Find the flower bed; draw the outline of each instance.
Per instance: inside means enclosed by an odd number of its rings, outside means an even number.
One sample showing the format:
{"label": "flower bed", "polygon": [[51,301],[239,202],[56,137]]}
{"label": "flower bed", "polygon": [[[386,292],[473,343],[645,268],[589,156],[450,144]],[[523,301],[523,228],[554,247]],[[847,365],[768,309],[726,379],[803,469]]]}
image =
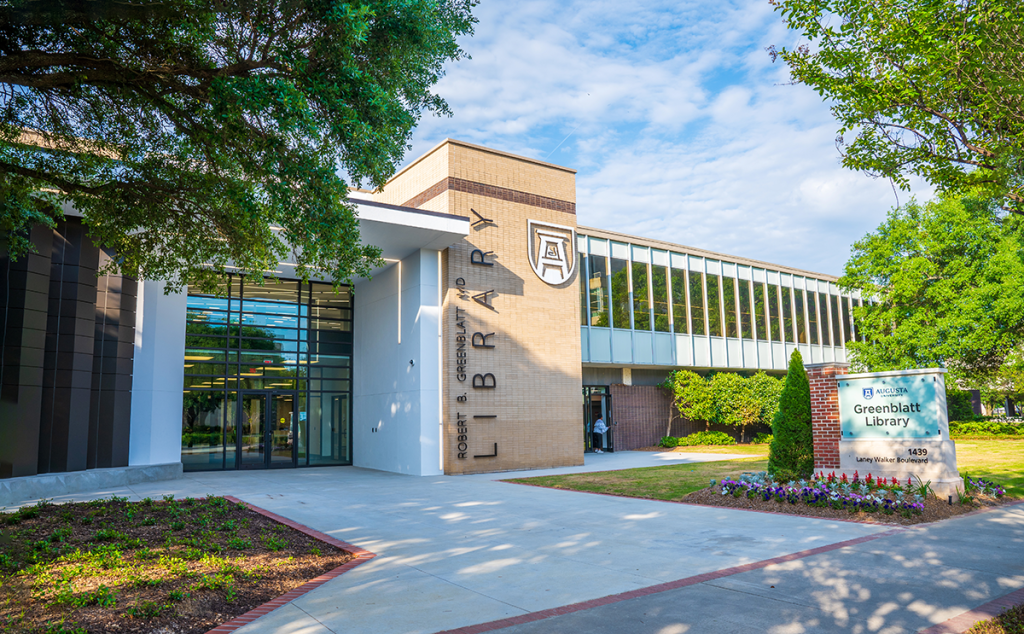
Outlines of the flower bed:
{"label": "flower bed", "polygon": [[762,473],[745,474],[736,479],[727,478],[718,483],[712,480],[710,487],[687,496],[683,501],[687,502],[835,518],[846,518],[893,523],[910,524],[941,519],[1000,502],[1006,493],[1002,488],[989,481],[965,476],[966,491],[953,499],[953,503],[935,498],[926,482],[900,482],[886,479],[876,480],[871,477],[849,481],[844,477],[821,473],[812,479],[778,484]]}
{"label": "flower bed", "polygon": [[177,634],[201,634],[351,560],[352,555],[223,498],[174,500],[172,495],[162,501],[128,502],[123,498],[57,505],[44,503],[0,516],[0,631],[15,634],[57,634],[173,632]]}

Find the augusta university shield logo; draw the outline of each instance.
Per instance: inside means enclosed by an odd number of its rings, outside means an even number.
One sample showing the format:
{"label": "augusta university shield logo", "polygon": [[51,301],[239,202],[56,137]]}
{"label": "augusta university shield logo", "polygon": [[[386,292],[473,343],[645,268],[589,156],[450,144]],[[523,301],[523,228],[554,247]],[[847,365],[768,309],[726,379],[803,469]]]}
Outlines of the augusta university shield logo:
{"label": "augusta university shield logo", "polygon": [[863,388],[862,390],[863,398],[867,400],[869,400],[873,398],[873,388]]}
{"label": "augusta university shield logo", "polygon": [[532,268],[541,280],[551,285],[557,286],[570,280],[576,269],[578,257],[576,253],[576,231],[571,227],[531,220],[528,220],[528,231],[529,257]]}

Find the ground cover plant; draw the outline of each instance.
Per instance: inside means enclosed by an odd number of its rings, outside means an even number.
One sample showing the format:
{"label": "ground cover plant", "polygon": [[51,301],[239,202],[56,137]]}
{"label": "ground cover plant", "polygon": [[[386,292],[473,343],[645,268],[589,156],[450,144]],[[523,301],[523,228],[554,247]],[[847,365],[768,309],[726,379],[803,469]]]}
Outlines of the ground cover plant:
{"label": "ground cover plant", "polygon": [[977,623],[964,633],[966,634],[1024,634],[1024,603],[1007,609],[997,617]]}
{"label": "ground cover plant", "polygon": [[56,505],[45,502],[0,516],[0,631],[13,634],[60,634],[170,632],[185,634],[201,634],[350,560],[351,555],[221,497],[176,500],[169,496],[165,500],[133,502],[120,498]]}
{"label": "ground cover plant", "polygon": [[[1024,497],[1024,440],[984,440],[957,443],[958,466],[968,479],[968,490],[954,497],[952,506],[947,499],[925,497],[921,513],[910,511],[908,517],[902,514],[896,499],[887,495],[882,498],[879,510],[870,512],[865,509],[832,508],[831,503],[818,505],[778,503],[773,496],[767,501],[756,497],[721,495],[720,483],[724,480],[740,481],[741,474],[754,474],[766,470],[768,445],[698,446],[666,450],[684,453],[715,453],[748,454],[747,458],[692,464],[682,464],[615,471],[514,479],[510,482],[564,489],[660,500],[714,505],[843,519],[858,519],[891,523],[910,524],[944,519],[1002,501],[995,494],[996,486],[1003,491],[1002,500]],[[871,495],[879,495],[877,479],[872,476]],[[903,492],[903,501],[914,502],[914,491]],[[882,488],[894,494],[892,481],[886,481]],[[884,499],[890,499],[891,516],[885,510]],[[667,451],[656,447],[649,447],[650,451]],[[717,487],[708,486],[713,479]],[[904,490],[906,481],[899,484]],[[911,485],[922,486],[915,481]]]}

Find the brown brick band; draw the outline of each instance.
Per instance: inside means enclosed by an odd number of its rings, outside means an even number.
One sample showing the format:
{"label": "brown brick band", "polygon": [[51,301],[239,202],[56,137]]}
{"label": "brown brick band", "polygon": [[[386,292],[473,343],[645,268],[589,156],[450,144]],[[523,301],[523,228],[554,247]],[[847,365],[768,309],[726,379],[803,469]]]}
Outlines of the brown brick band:
{"label": "brown brick band", "polygon": [[355,557],[348,562],[323,574],[288,592],[207,632],[207,634],[228,634],[300,597],[361,564],[375,557],[374,553],[342,541],[271,512],[250,504],[232,496],[224,496],[228,501],[244,504],[247,508],[290,527],[306,535],[351,553]]}
{"label": "brown brick band", "polygon": [[454,177],[447,177],[405,202],[402,206],[416,208],[444,192],[449,190],[495,198],[500,200],[528,205],[572,214],[576,212],[575,203],[537,195],[512,189],[495,186]]}

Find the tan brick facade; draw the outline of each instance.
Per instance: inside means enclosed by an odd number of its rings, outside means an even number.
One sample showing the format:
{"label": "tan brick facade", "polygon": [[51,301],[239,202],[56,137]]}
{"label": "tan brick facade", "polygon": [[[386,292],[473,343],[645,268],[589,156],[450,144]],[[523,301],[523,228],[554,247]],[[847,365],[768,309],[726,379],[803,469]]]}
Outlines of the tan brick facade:
{"label": "tan brick facade", "polygon": [[815,471],[840,469],[839,443],[841,438],[837,377],[848,374],[848,365],[837,363],[806,365],[806,370],[810,388],[812,419],[812,430],[814,447]]}
{"label": "tan brick facade", "polygon": [[[539,278],[530,264],[528,219],[575,228],[575,171],[449,139],[399,174],[373,199],[468,217],[474,222],[468,238],[446,250],[442,260],[443,309],[443,414],[445,427],[444,470],[450,474],[487,472],[583,464],[583,457],[578,270],[565,282],[553,287]],[[471,252],[479,250],[476,259],[485,263],[471,263]],[[576,245],[570,245],[571,257],[576,259]]]}

